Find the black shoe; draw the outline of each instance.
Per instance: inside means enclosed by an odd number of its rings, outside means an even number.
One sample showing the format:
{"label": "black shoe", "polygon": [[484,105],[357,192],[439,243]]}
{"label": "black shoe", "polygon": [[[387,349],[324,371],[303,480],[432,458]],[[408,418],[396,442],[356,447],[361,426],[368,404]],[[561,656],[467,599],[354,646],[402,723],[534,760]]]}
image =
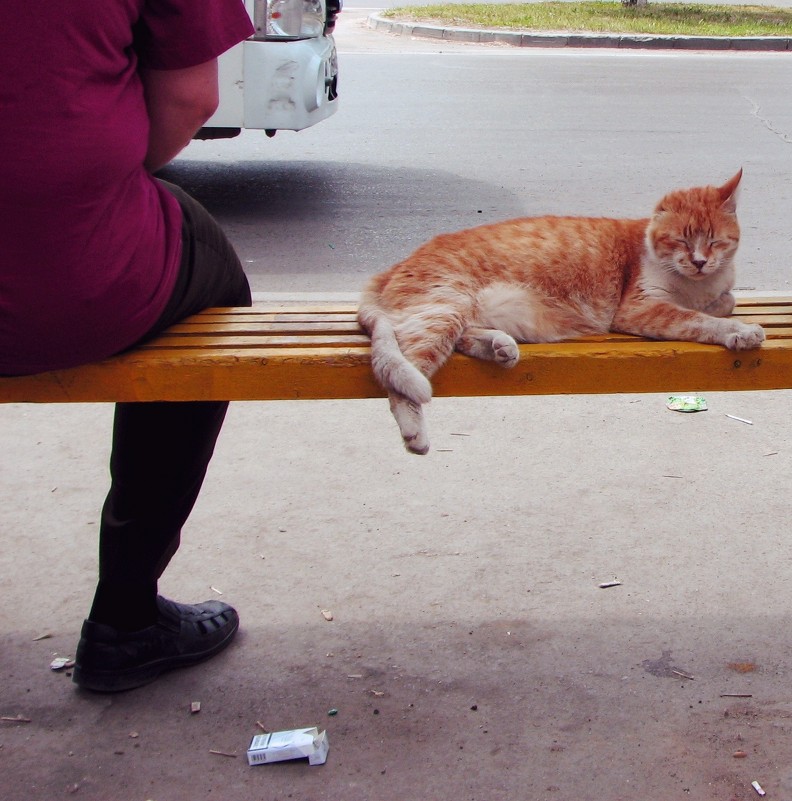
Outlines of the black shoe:
{"label": "black shoe", "polygon": [[117,692],[141,686],[155,680],[161,673],[175,668],[188,666],[212,657],[229,645],[238,628],[239,619],[235,610],[227,604],[214,600],[194,605],[180,604],[158,596],[157,603],[159,618],[156,624],[135,632],[121,632],[109,626],[85,620],[76,654],[73,681],[81,687],[98,692]]}

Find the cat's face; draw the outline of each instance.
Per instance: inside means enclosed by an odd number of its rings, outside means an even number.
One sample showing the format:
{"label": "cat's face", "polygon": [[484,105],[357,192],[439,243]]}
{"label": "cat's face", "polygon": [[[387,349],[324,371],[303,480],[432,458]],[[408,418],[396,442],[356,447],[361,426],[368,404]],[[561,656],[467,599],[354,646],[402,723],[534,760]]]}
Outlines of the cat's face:
{"label": "cat's face", "polygon": [[719,271],[732,263],[739,243],[739,228],[736,217],[736,193],[741,175],[741,171],[722,187],[707,187],[676,191],[663,198],[656,208],[647,232],[647,241],[664,269],[694,281],[701,280]]}

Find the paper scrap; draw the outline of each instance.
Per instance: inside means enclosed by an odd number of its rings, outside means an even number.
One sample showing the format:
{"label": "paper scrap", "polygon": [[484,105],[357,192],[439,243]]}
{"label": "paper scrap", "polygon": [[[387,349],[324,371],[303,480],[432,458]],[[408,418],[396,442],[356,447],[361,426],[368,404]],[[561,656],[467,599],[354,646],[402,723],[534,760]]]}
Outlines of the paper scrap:
{"label": "paper scrap", "polygon": [[684,396],[670,396],[667,401],[666,405],[669,410],[683,412],[696,412],[708,410],[707,401],[701,396],[686,395]]}

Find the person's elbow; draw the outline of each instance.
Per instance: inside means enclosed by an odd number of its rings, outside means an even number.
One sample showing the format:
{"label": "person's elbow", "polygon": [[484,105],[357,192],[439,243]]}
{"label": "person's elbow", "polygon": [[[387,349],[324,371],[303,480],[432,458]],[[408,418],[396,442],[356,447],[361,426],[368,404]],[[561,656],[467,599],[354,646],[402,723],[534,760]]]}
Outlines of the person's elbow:
{"label": "person's elbow", "polygon": [[144,88],[146,105],[149,119],[149,140],[144,165],[151,173],[165,165],[187,146],[194,135],[214,113],[219,103],[219,95],[216,60],[190,68],[170,71],[141,70],[140,73]]}
{"label": "person's elbow", "polygon": [[150,117],[155,118],[161,116],[193,121],[199,127],[214,114],[219,104],[218,67],[216,59],[211,61],[188,68],[175,70],[141,70],[140,74],[143,82],[147,107]]}
{"label": "person's elbow", "polygon": [[210,85],[201,90],[184,97],[182,103],[182,109],[185,116],[191,116],[199,128],[202,125],[215,113],[219,105],[219,93],[217,85]]}
{"label": "person's elbow", "polygon": [[217,109],[219,104],[219,90],[216,80],[187,83],[178,87],[172,87],[176,90],[171,92],[169,100],[171,105],[172,113],[177,113],[186,120],[192,120],[198,128],[211,117]]}

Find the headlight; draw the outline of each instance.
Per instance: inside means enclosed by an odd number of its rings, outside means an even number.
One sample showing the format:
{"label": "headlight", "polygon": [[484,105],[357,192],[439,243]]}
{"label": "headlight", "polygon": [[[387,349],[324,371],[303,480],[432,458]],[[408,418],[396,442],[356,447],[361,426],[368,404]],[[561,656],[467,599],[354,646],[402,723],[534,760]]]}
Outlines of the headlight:
{"label": "headlight", "polygon": [[254,21],[257,39],[298,39],[315,38],[321,36],[324,30],[326,15],[325,0],[260,0],[256,3]]}

